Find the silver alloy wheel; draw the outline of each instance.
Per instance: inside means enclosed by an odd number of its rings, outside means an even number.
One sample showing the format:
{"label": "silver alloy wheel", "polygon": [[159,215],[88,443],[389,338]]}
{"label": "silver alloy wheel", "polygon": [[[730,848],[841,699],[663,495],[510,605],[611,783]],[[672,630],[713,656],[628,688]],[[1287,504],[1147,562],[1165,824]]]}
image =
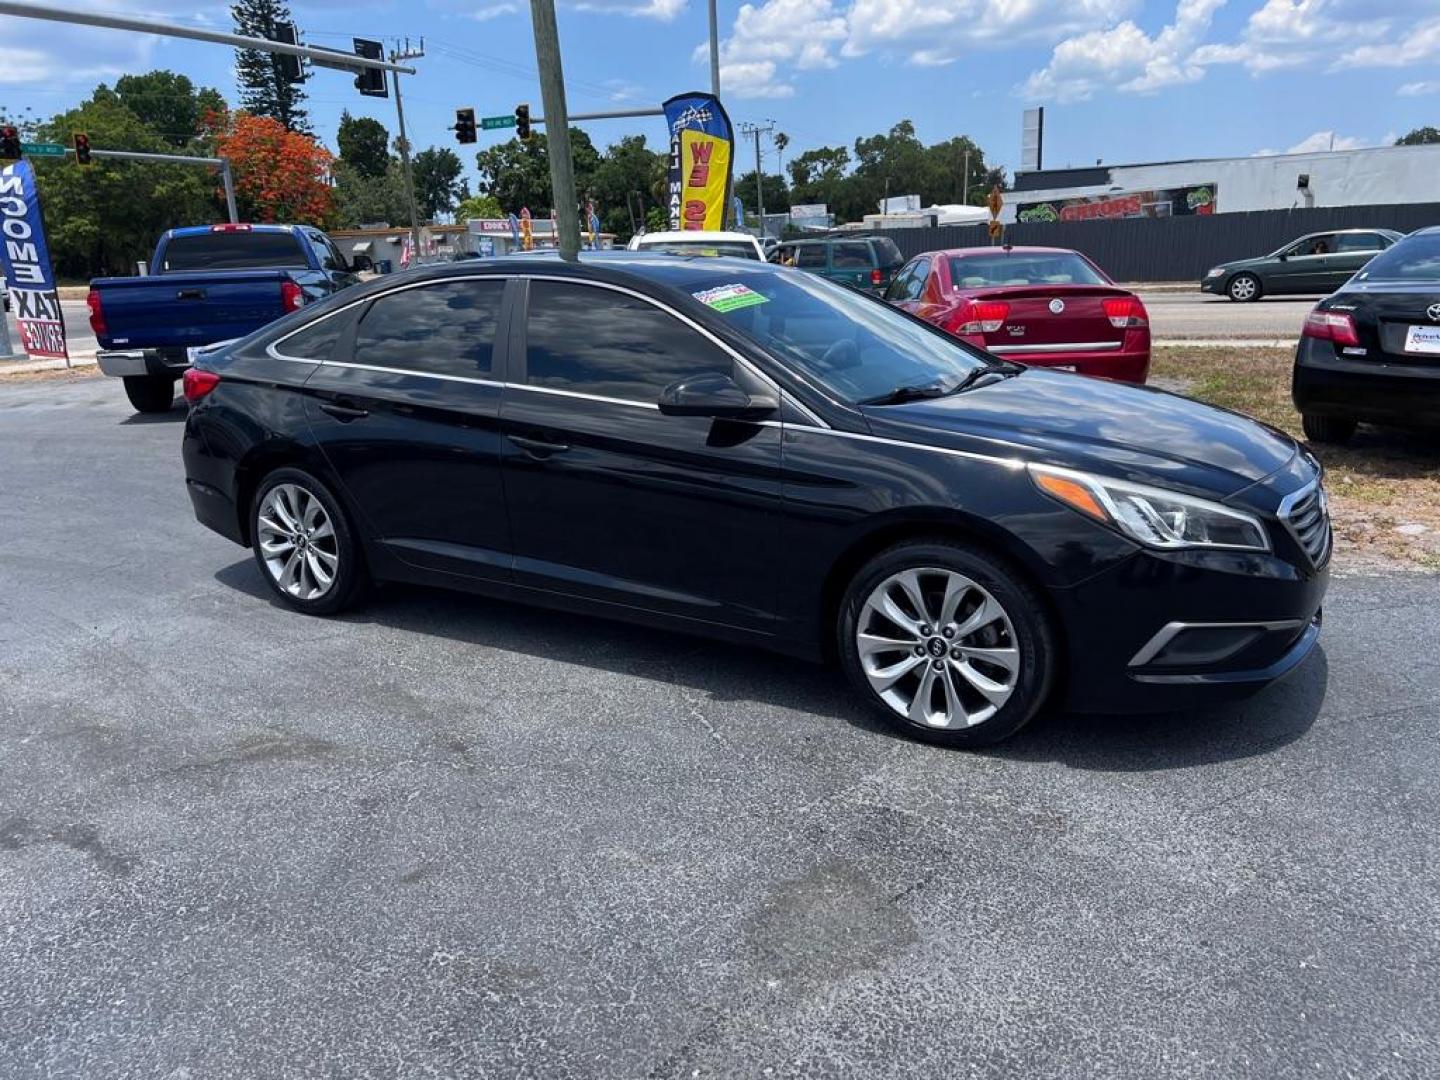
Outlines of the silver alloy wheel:
{"label": "silver alloy wheel", "polygon": [[871,593],[860,610],[856,628],[856,646],[863,672],[872,688],[894,712],[915,724],[933,728],[967,728],[991,719],[1010,698],[1017,686],[1021,655],[1009,615],[990,592],[971,579],[953,570],[927,567],[901,571],[885,579]]}
{"label": "silver alloy wheel", "polygon": [[314,493],[295,483],[281,483],[269,490],[262,501],[257,517],[258,544],[267,570],[279,588],[296,599],[310,601],[324,597],[333,586],[339,569],[338,539],[326,510]]}
{"label": "silver alloy wheel", "polygon": [[1249,301],[1255,296],[1257,285],[1256,279],[1249,275],[1240,275],[1231,282],[1229,292],[1232,298],[1239,301]]}

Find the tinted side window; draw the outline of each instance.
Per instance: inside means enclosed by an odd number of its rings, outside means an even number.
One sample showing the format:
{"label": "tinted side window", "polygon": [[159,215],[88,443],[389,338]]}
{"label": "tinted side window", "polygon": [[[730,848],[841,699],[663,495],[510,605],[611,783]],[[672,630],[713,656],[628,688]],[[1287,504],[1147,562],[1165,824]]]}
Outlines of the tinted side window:
{"label": "tinted side window", "polygon": [[557,282],[531,281],[527,329],[527,375],[529,384],[636,401],[655,402],[664,388],[679,379],[710,372],[733,373],[733,361],[727,353],[678,319],[639,299],[602,288]]}
{"label": "tinted side window", "polygon": [[872,259],[869,245],[863,242],[841,242],[833,245],[832,252],[832,266],[836,269],[869,269],[872,265]]}
{"label": "tinted side window", "polygon": [[911,300],[918,300],[922,299],[929,277],[931,266],[929,259],[920,259],[915,264],[907,284],[906,299]]}
{"label": "tinted side window", "polygon": [[884,293],[884,299],[891,301],[908,299],[907,292],[911,276],[917,272],[918,263],[912,263],[897,273]]}
{"label": "tinted side window", "polygon": [[873,238],[870,242],[875,252],[879,265],[883,267],[890,267],[899,266],[903,261],[903,257],[898,247],[893,240],[887,237]]}
{"label": "tinted side window", "polygon": [[355,362],[431,374],[477,377],[489,374],[505,282],[497,280],[460,280],[404,289],[380,297],[370,306],[359,327],[355,345]]}
{"label": "tinted side window", "polygon": [[330,359],[338,342],[350,320],[346,313],[341,312],[312,324],[285,338],[274,345],[274,350],[284,356],[321,361]]}
{"label": "tinted side window", "polygon": [[820,244],[807,244],[799,247],[796,251],[796,266],[804,268],[824,268],[826,264],[826,255],[825,246]]}
{"label": "tinted side window", "polygon": [[1359,234],[1342,234],[1337,237],[1337,250],[1343,252],[1381,251],[1385,246],[1382,239],[1378,234],[1367,233]]}

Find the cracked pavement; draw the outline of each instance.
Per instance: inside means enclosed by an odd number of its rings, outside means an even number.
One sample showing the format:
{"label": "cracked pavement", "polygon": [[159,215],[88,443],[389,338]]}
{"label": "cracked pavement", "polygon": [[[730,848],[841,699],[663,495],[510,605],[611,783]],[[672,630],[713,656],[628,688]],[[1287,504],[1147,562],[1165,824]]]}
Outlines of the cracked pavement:
{"label": "cracked pavement", "polygon": [[1440,577],[1344,577],[1333,584],[1321,651],[1290,680],[1239,707],[1162,718],[1045,718],[993,753],[951,753],[893,738],[853,703],[838,674],[763,653],[440,592],[392,588],[350,617],[326,622],[288,613],[269,601],[249,555],[193,522],[178,460],[181,410],[157,421],[135,419],[114,381],[0,385],[0,1075],[7,1077],[1108,1077],[1419,1077],[1440,1074],[1440,889],[1437,880]]}

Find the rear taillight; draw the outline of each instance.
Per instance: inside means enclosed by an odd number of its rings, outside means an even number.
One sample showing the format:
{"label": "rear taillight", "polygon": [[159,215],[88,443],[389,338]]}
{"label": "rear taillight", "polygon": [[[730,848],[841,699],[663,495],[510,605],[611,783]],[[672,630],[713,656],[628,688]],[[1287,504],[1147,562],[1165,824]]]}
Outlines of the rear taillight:
{"label": "rear taillight", "polygon": [[1135,297],[1112,297],[1103,299],[1102,304],[1106,316],[1114,328],[1136,328],[1148,326],[1148,313],[1139,299]]}
{"label": "rear taillight", "polygon": [[97,337],[106,336],[108,331],[102,306],[101,294],[92,288],[87,295],[87,306],[89,310],[89,321],[92,331]]}
{"label": "rear taillight", "polygon": [[870,270],[870,280],[872,285],[877,287],[883,284],[884,278],[883,273],[879,268]]}
{"label": "rear taillight", "polygon": [[967,300],[962,302],[955,315],[952,332],[960,335],[990,333],[997,332],[1009,316],[1010,303],[1002,301],[979,301]]}
{"label": "rear taillight", "polygon": [[292,312],[300,309],[305,304],[305,297],[301,288],[295,282],[287,280],[281,283],[281,291],[282,309],[287,312]]}
{"label": "rear taillight", "polygon": [[1358,346],[1360,343],[1353,319],[1348,313],[1321,310],[1317,308],[1307,316],[1302,328],[1302,336],[1332,341],[1342,346]]}
{"label": "rear taillight", "polygon": [[206,396],[218,385],[221,380],[219,375],[211,371],[192,367],[186,370],[182,377],[182,389],[185,399],[192,403],[197,402]]}

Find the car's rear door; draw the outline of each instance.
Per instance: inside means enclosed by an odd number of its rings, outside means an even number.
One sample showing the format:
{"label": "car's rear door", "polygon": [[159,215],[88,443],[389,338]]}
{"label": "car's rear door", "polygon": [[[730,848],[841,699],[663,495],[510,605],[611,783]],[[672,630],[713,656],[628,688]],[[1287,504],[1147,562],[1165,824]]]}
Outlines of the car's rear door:
{"label": "car's rear door", "polygon": [[1360,233],[1341,233],[1335,235],[1335,252],[1327,258],[1327,275],[1324,283],[1326,291],[1333,291],[1339,288],[1388,245],[1382,234],[1364,232]]}
{"label": "car's rear door", "polygon": [[593,282],[535,278],[526,283],[528,313],[521,330],[524,357],[505,389],[502,411],[503,475],[515,548],[515,581],[523,586],[752,630],[773,631],[780,518],[781,428],[779,424],[661,415],[656,404],[664,387],[679,378],[716,371],[733,374],[739,361],[689,317],[631,290]]}
{"label": "car's rear door", "polygon": [[509,580],[510,543],[500,476],[499,406],[506,361],[504,324],[508,313],[507,280],[497,275],[476,275],[419,282],[382,293],[367,302],[331,357],[320,365],[306,385],[310,430],[379,547],[405,564],[487,579]]}

